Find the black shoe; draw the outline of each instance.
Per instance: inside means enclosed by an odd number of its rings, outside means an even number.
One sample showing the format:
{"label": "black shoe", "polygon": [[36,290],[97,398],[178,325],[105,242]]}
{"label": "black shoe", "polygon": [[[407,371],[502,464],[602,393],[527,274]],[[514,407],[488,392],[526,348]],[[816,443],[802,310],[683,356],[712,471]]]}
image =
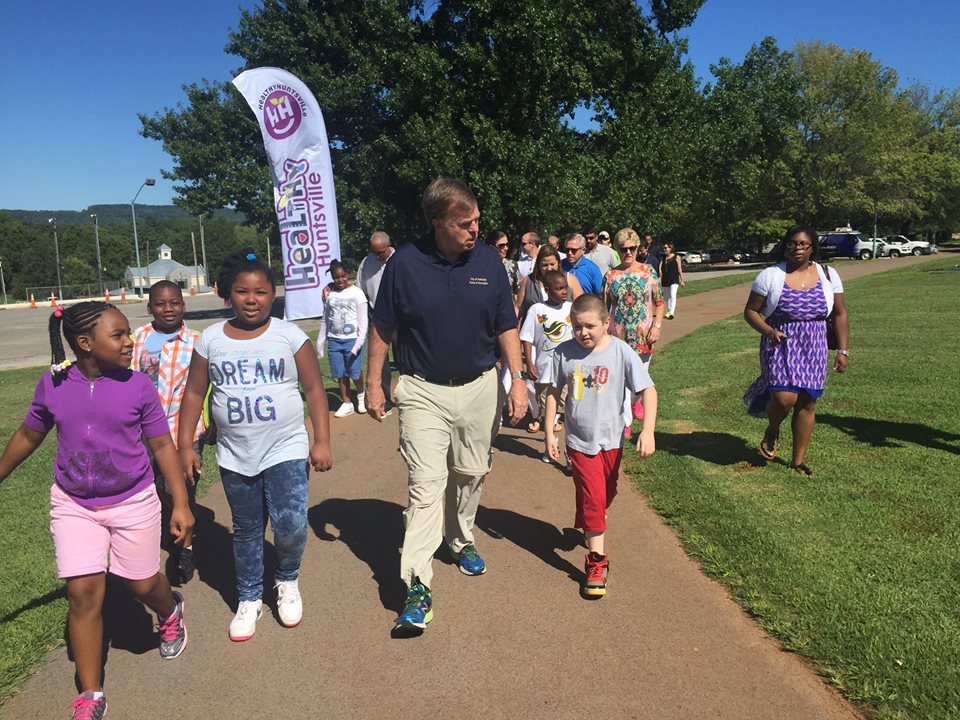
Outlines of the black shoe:
{"label": "black shoe", "polygon": [[187,584],[194,576],[196,568],[195,557],[192,549],[186,548],[180,551],[177,563],[177,567],[180,575],[181,584]]}

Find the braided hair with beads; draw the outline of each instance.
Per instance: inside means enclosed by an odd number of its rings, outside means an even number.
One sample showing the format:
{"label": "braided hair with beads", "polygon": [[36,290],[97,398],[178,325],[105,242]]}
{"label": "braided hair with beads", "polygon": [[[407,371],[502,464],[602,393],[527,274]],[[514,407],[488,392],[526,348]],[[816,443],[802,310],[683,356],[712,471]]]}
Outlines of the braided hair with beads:
{"label": "braided hair with beads", "polygon": [[61,333],[73,351],[77,352],[76,339],[78,335],[91,333],[103,313],[117,306],[101,301],[85,301],[68,307],[58,306],[49,319],[49,331],[51,347],[51,369],[54,374],[65,369],[69,364],[66,360],[65,352],[61,337]]}

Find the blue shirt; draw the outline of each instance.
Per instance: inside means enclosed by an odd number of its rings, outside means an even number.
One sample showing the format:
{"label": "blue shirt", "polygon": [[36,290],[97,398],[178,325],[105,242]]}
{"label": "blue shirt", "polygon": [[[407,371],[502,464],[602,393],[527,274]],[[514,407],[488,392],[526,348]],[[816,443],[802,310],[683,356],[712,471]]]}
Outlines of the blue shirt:
{"label": "blue shirt", "polygon": [[566,272],[572,273],[580,283],[584,293],[588,293],[601,295],[602,291],[603,277],[598,266],[588,258],[582,256],[580,260],[576,265],[572,265],[566,258],[562,260],[561,265],[562,269]]}
{"label": "blue shirt", "polygon": [[387,334],[397,333],[394,348],[396,360],[401,370],[442,381],[473,378],[495,365],[498,356],[497,337],[504,332],[518,327],[509,282],[498,252],[480,243],[450,264],[439,252],[432,233],[416,241],[401,246],[386,265],[373,314],[373,323]]}

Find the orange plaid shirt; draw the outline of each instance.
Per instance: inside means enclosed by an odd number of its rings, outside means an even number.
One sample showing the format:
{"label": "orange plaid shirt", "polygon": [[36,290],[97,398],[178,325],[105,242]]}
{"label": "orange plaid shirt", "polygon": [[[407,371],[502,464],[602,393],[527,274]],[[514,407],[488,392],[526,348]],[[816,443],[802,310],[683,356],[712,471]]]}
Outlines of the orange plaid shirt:
{"label": "orange plaid shirt", "polygon": [[[200,336],[197,332],[189,330],[184,322],[179,334],[164,343],[161,352],[158,376],[158,391],[161,403],[166,415],[175,446],[177,445],[180,409],[186,386],[186,381],[194,347]],[[132,370],[141,371],[140,363],[146,341],[150,334],[155,331],[151,322],[134,331],[134,342]],[[198,439],[203,429],[202,415],[194,434],[194,442]]]}

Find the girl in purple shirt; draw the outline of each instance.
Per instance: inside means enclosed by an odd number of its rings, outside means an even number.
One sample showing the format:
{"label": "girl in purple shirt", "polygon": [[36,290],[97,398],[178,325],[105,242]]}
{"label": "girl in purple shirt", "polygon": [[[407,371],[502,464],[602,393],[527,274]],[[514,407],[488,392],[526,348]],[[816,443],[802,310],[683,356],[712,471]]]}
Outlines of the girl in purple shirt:
{"label": "girl in purple shirt", "polygon": [[[57,449],[51,498],[51,523],[58,573],[66,582],[69,605],[69,638],[82,691],[72,706],[74,719],[101,718],[108,708],[100,684],[102,668],[102,610],[107,570],[124,579],[133,594],[157,614],[161,656],[169,660],[181,654],[187,642],[182,596],[172,591],[167,578],[160,573],[160,505],[150,464],[141,437],[145,437],[170,489],[174,503],[170,529],[178,543],[189,542],[194,522],[188,507],[185,479],[155,387],[145,374],[129,371],[133,346],[128,320],[115,306],[102,302],[83,302],[67,308],[58,307],[49,321],[53,365],[38,383],[30,410],[0,457],[0,483],[39,446],[50,430],[57,427]],[[66,361],[60,330],[78,359],[75,364]]]}

